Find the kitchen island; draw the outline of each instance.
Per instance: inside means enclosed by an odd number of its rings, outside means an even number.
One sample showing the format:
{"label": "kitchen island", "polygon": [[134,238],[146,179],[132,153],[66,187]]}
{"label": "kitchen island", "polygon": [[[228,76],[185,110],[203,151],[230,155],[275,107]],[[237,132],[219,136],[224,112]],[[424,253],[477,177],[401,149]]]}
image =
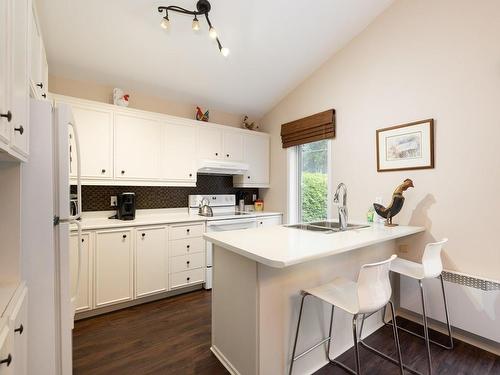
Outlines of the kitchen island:
{"label": "kitchen island", "polygon": [[[333,233],[325,233],[303,230],[282,226],[205,234],[204,238],[214,244],[212,311],[212,351],[232,374],[251,375],[276,375],[288,373],[300,299],[300,290],[326,283],[339,276],[356,280],[361,264],[384,260],[396,251],[396,239],[423,232],[425,228],[407,226],[385,227],[379,223],[365,228]],[[310,298],[305,307],[297,353],[301,352],[327,336],[330,307]],[[334,322],[334,339],[331,354],[334,358],[352,346],[349,316],[337,309]],[[294,374],[310,374],[328,363],[324,348],[320,347],[295,362]],[[365,333],[370,334],[382,325],[381,314],[376,314],[365,323]]]}

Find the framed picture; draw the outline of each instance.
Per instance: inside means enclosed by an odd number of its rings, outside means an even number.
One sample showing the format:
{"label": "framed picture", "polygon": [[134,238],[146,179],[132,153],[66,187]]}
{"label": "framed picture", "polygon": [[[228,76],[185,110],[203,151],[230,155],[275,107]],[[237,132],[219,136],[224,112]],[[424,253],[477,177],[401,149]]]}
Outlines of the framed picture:
{"label": "framed picture", "polygon": [[377,159],[377,172],[434,168],[434,119],[429,119],[381,129],[376,131]]}

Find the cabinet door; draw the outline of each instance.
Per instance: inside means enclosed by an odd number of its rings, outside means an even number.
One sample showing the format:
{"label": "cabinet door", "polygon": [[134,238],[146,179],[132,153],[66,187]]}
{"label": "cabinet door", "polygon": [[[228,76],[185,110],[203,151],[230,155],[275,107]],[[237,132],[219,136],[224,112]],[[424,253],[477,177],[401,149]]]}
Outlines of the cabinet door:
{"label": "cabinet door", "polygon": [[[7,15],[7,0],[0,0],[0,114],[7,115],[8,111],[11,110],[8,99],[9,95],[8,88],[8,57],[11,55],[8,52],[8,38],[9,34],[8,31],[9,27]],[[6,117],[0,117],[0,148],[2,145],[8,145],[10,141],[10,124]]]}
{"label": "cabinet door", "polygon": [[282,224],[281,216],[270,216],[266,217],[258,217],[257,220],[257,226],[260,227],[267,227],[271,226],[280,225]]}
{"label": "cabinet door", "polygon": [[168,180],[186,182],[196,182],[196,128],[191,126],[179,125],[164,125],[164,151],[162,159],[163,167],[163,173],[162,178]]}
{"label": "cabinet door", "polygon": [[[82,234],[81,243],[82,247],[80,273],[80,281],[77,294],[76,295],[76,302],[75,304],[76,312],[84,311],[92,309],[92,266],[90,240],[90,234]],[[71,289],[72,295],[74,295],[77,287],[78,263],[78,237],[75,233],[70,236],[70,261],[71,283]]]}
{"label": "cabinet door", "polygon": [[[97,109],[91,106],[87,106],[79,104],[71,104],[78,133],[80,145],[81,166],[82,178],[103,179],[109,179],[113,178],[112,169],[113,143],[113,115],[112,111],[104,109]],[[70,174],[71,177],[76,177],[76,156],[74,143],[72,146]],[[74,141],[74,135],[70,138]]]}
{"label": "cabinet door", "polygon": [[200,127],[198,134],[198,152],[199,158],[204,159],[217,159],[221,158],[222,148],[222,130],[218,128],[211,127],[208,125],[205,127]]}
{"label": "cabinet door", "polygon": [[45,48],[43,44],[43,39],[42,42],[41,49],[40,68],[41,90],[41,94],[42,98],[47,99],[48,91],[48,65],[46,53]]}
{"label": "cabinet door", "polygon": [[41,35],[34,12],[33,7],[30,12],[30,48],[31,64],[30,77],[33,87],[37,94],[35,97],[39,97],[39,95],[44,88],[41,77],[41,56],[42,40]]}
{"label": "cabinet door", "polygon": [[165,227],[158,227],[158,228],[136,229],[136,270],[135,297],[141,297],[169,290],[168,289],[168,271],[167,264],[168,260],[167,247],[167,236]]}
{"label": "cabinet door", "polygon": [[115,179],[160,179],[161,175],[160,159],[162,138],[162,124],[158,121],[145,118],[121,114],[115,114]]}
{"label": "cabinet door", "polygon": [[0,365],[0,375],[10,375],[14,374],[14,368],[15,364],[14,359],[14,354],[12,340],[12,331],[8,329],[8,326],[3,326],[5,327],[0,328],[0,361],[9,360],[9,363],[5,363]]}
{"label": "cabinet door", "polygon": [[27,365],[28,366],[27,358],[28,354],[28,343],[27,339],[28,335],[28,298],[27,289],[25,288],[15,306],[9,322],[11,332],[13,332],[13,357],[15,357],[15,361],[13,361],[14,368],[13,375],[28,375]]}
{"label": "cabinet door", "polygon": [[27,156],[28,152],[29,127],[28,118],[29,93],[28,88],[28,28],[29,1],[25,0],[11,0],[12,21],[11,24],[11,46],[12,50],[11,59],[11,76],[12,80],[10,86],[11,92],[12,118],[11,147],[22,155]]}
{"label": "cabinet door", "polygon": [[97,232],[96,237],[95,260],[95,306],[100,307],[131,300],[133,299],[133,267],[132,234],[131,230],[118,230],[120,231]]}
{"label": "cabinet door", "polygon": [[224,149],[222,157],[227,160],[236,161],[241,161],[243,158],[243,144],[244,146],[243,138],[243,134],[239,132],[227,130],[224,130],[223,135],[223,143]]}
{"label": "cabinet door", "polygon": [[254,185],[269,185],[269,138],[256,135],[246,135],[244,139],[244,159],[249,165],[248,173],[244,177],[243,184]]}

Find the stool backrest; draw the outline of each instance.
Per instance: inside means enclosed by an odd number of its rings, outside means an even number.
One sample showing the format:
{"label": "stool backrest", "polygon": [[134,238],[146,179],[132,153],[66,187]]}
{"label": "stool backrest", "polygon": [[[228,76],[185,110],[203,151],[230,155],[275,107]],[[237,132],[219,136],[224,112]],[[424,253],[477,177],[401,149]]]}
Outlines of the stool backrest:
{"label": "stool backrest", "polygon": [[388,259],[380,262],[362,265],[358,278],[358,295],[359,313],[370,313],[378,310],[384,306],[389,302],[392,292],[389,276],[390,264],[397,256],[393,255]]}
{"label": "stool backrest", "polygon": [[446,238],[438,242],[432,243],[427,244],[424,251],[422,258],[422,262],[424,273],[424,278],[432,278],[436,277],[440,275],[443,269],[441,257],[441,253],[443,246],[448,240]]}

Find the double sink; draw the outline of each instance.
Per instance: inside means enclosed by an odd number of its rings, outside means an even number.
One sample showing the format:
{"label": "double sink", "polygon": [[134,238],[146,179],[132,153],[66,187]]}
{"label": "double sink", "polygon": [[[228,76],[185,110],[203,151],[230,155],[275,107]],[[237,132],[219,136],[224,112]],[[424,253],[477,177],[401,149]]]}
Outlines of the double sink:
{"label": "double sink", "polygon": [[[340,224],[338,222],[322,221],[306,223],[287,225],[286,227],[298,229],[318,232],[327,233],[334,233],[344,231],[340,228]],[[345,231],[354,230],[369,227],[369,225],[347,224]]]}

